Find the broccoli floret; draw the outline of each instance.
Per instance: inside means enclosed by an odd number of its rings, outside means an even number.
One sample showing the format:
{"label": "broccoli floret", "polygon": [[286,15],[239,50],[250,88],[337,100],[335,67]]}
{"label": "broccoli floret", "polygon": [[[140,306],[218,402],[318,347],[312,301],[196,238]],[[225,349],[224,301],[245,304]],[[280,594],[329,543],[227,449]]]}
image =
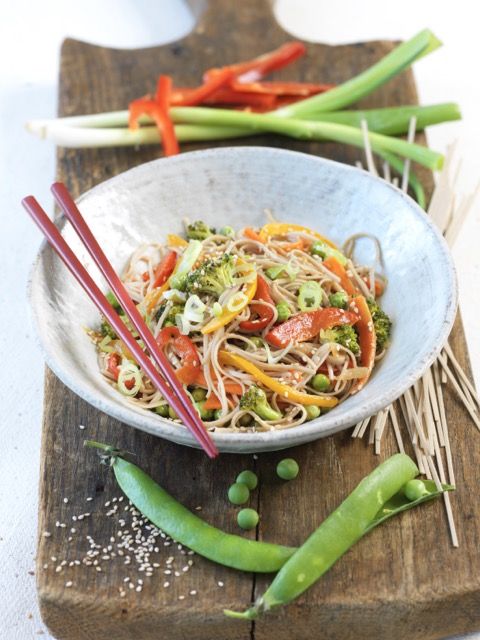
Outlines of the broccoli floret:
{"label": "broccoli floret", "polygon": [[367,303],[371,313],[376,337],[376,350],[378,354],[383,350],[388,343],[390,339],[392,323],[388,315],[384,312],[373,298],[367,299]]}
{"label": "broccoli floret", "polygon": [[188,275],[186,281],[186,292],[198,294],[204,293],[213,295],[218,298],[227,288],[233,286],[234,264],[233,258],[231,254],[225,254],[217,259],[209,259]]}
{"label": "broccoli floret", "polygon": [[344,309],[348,309],[348,297],[346,293],[342,291],[340,291],[329,295],[329,304],[333,307]]}
{"label": "broccoli floret", "polygon": [[254,412],[261,418],[265,420],[278,420],[282,418],[282,414],[273,409],[268,402],[265,392],[254,384],[240,399],[240,409],[249,410]]}
{"label": "broccoli floret", "polygon": [[108,336],[113,339],[117,339],[117,335],[114,330],[112,326],[110,324],[106,319],[103,319],[100,328],[101,335],[105,337]]}
{"label": "broccoli floret", "polygon": [[334,342],[350,349],[354,355],[358,355],[360,352],[360,348],[356,331],[351,325],[343,325],[321,331],[321,338],[323,342]]}
{"label": "broccoli floret", "polygon": [[187,225],[186,232],[187,239],[204,240],[211,235],[215,233],[215,229],[209,227],[205,222],[201,221],[196,221]]}

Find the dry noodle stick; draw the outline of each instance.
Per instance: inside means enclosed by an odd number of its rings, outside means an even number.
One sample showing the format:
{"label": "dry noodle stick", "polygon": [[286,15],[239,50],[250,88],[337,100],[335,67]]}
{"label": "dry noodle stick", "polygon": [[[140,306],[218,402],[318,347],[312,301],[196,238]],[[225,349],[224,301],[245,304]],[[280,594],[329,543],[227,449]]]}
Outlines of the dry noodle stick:
{"label": "dry noodle stick", "polygon": [[425,391],[424,396],[424,402],[423,411],[424,419],[427,429],[428,440],[429,446],[430,451],[434,451],[434,440],[436,436],[436,431],[435,424],[431,407],[431,403],[429,393],[428,381],[425,374],[422,379],[426,393]]}
{"label": "dry noodle stick", "polygon": [[374,175],[374,176],[378,176],[373,157],[372,151],[368,134],[368,126],[366,120],[362,119],[361,123],[361,127],[363,136],[364,148],[367,165],[368,171]]}
{"label": "dry noodle stick", "polygon": [[433,455],[433,447],[430,447],[428,442],[425,436],[418,414],[416,413],[412,397],[411,389],[408,389],[404,394],[408,408],[409,405],[415,427],[419,437],[420,443],[423,449],[431,455]]}
{"label": "dry noodle stick", "polygon": [[445,440],[443,428],[439,407],[439,398],[437,397],[436,390],[433,377],[432,368],[430,368],[427,373],[428,381],[429,396],[435,422],[441,446],[445,448]]}
{"label": "dry noodle stick", "polygon": [[438,362],[435,362],[433,368],[436,388],[438,396],[440,400],[439,404],[441,421],[443,434],[444,435],[446,456],[449,482],[453,485],[455,485],[455,476],[453,468],[453,463],[449,438],[448,425],[446,417],[444,401],[443,396],[443,392],[440,381],[439,366]]}
{"label": "dry noodle stick", "polygon": [[412,444],[420,473],[424,474],[425,470],[422,458],[422,454],[420,449],[417,444],[416,432],[412,429],[411,422],[408,412],[405,400],[405,396],[401,396],[399,399],[399,403],[404,421]]}
{"label": "dry noodle stick", "polygon": [[378,413],[375,420],[374,437],[375,452],[378,456],[380,453],[381,441],[382,437],[385,427],[388,416],[388,408]]}
{"label": "dry noodle stick", "polygon": [[371,417],[367,417],[362,423],[362,425],[359,432],[358,437],[361,438],[364,436],[366,430],[371,419]]}
{"label": "dry noodle stick", "polygon": [[[458,537],[457,534],[452,511],[450,497],[448,492],[444,492],[443,496],[449,528],[451,536],[452,545],[457,548],[459,547]],[[432,457],[427,458],[432,476],[438,490],[441,490],[441,484],[446,482],[442,464],[441,457],[437,456],[439,463],[439,469],[440,477],[438,476]]]}
{"label": "dry noodle stick", "polygon": [[480,399],[473,385],[468,378],[454,354],[453,351],[448,342],[444,345],[444,350],[452,363],[456,371],[459,378],[465,385],[470,392],[471,396],[480,408]]}
{"label": "dry noodle stick", "polygon": [[388,162],[384,162],[383,164],[383,168],[384,178],[387,183],[391,182],[391,177],[390,166]]}
{"label": "dry noodle stick", "polygon": [[375,420],[374,420],[370,422],[370,429],[369,433],[368,444],[374,444],[375,436]]}
{"label": "dry noodle stick", "polygon": [[405,452],[402,438],[400,429],[397,417],[393,403],[389,408],[390,416],[394,431],[395,436],[399,450],[402,454]]}
{"label": "dry noodle stick", "polygon": [[352,433],[352,438],[357,438],[358,436],[358,434],[362,426],[363,422],[364,421],[361,421],[357,423]]}
{"label": "dry noodle stick", "polygon": [[440,353],[438,359],[447,378],[452,384],[473,420],[478,429],[480,430],[480,418],[476,413],[473,406],[469,403],[467,399],[449,368],[447,363],[443,356]]}

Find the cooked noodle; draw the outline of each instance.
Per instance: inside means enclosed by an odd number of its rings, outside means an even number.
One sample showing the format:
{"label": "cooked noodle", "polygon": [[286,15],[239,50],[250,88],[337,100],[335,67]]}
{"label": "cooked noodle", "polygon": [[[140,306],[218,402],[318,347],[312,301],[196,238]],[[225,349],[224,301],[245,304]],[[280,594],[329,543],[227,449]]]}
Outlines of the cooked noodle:
{"label": "cooked noodle", "polygon": [[[292,318],[304,312],[299,305],[299,288],[306,283],[319,283],[321,290],[320,308],[330,307],[329,295],[343,291],[340,277],[327,268],[320,256],[311,254],[308,248],[319,239],[310,230],[294,231],[284,235],[269,236],[260,241],[245,236],[241,229],[233,238],[217,232],[204,239],[195,267],[210,259],[218,259],[227,254],[233,256],[233,260],[248,263],[268,284],[272,302],[254,299],[256,311],[251,310],[251,303],[240,309],[234,319],[211,333],[202,334],[201,330],[214,316],[214,304],[218,303],[223,308],[238,301],[240,307],[248,285],[238,273],[236,283],[223,291],[219,297],[203,293],[198,296],[206,306],[200,321],[186,321],[181,315],[176,317],[177,326],[190,328],[189,337],[198,352],[207,399],[216,394],[220,406],[206,423],[209,429],[226,432],[279,430],[300,425],[310,418],[304,405],[266,387],[250,373],[222,362],[219,353],[225,351],[238,355],[278,382],[305,393],[326,398],[335,397],[340,403],[350,395],[356,382],[367,374],[367,369],[356,354],[345,345],[327,339],[323,331],[305,341],[291,341],[285,346],[273,346],[267,337],[272,328],[278,325],[278,303],[286,303]],[[162,295],[147,312],[147,308],[155,293],[154,281],[157,266],[172,249],[178,254],[177,262],[184,251],[184,246],[174,247],[154,243],[137,248],[121,277],[129,294],[144,314],[154,335],[158,337],[177,302]],[[347,259],[345,270],[358,292],[367,298],[375,298],[376,280],[385,285],[385,280],[374,271],[376,267],[384,268],[381,250],[377,238],[357,233],[345,242],[343,250]],[[120,367],[132,359],[116,336],[105,339],[105,333],[90,332],[98,347],[100,371],[110,384],[117,386],[115,371],[109,364],[112,354],[119,354],[116,361]],[[166,401],[141,371],[141,383],[136,395],[125,396],[127,401],[138,407],[166,414]],[[271,408],[282,415],[278,420],[265,420],[253,411],[240,408],[240,398],[254,384],[265,392]],[[375,264],[370,266],[356,264],[354,260],[355,242],[366,237],[373,241],[375,249]],[[266,326],[253,333],[241,329],[242,322],[257,319],[258,305],[267,309],[270,318]],[[331,386],[325,391],[314,390],[310,380],[320,371],[328,376]],[[182,367],[182,357],[167,343],[165,353],[175,369]],[[269,279],[265,273],[269,268],[282,266],[286,269],[274,279]],[[236,383],[238,393],[228,392],[230,383]],[[375,358],[382,359],[384,349]],[[188,386],[189,392],[197,385]],[[104,339],[105,348],[99,346]]]}

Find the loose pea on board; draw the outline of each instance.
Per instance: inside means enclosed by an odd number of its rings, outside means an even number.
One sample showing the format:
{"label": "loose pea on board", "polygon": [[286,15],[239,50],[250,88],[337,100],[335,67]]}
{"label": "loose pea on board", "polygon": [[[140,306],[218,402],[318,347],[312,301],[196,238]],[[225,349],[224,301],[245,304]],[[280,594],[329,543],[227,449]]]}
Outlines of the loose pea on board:
{"label": "loose pea on board", "polygon": [[259,516],[257,512],[253,509],[249,508],[244,508],[238,512],[237,516],[237,520],[238,524],[241,528],[245,530],[249,530],[254,529],[257,525],[259,521]]}
{"label": "loose pea on board", "polygon": [[276,467],[277,475],[284,480],[290,480],[294,479],[298,476],[299,470],[299,466],[297,462],[292,458],[287,458],[280,461]]}
{"label": "loose pea on board", "polygon": [[238,474],[236,479],[236,483],[242,483],[247,486],[249,490],[253,490],[257,487],[258,483],[258,479],[256,474],[252,471],[248,470],[244,470]]}
{"label": "loose pea on board", "polygon": [[228,497],[231,503],[237,505],[245,504],[248,500],[250,495],[250,491],[247,485],[241,482],[237,482],[232,484],[228,490]]}

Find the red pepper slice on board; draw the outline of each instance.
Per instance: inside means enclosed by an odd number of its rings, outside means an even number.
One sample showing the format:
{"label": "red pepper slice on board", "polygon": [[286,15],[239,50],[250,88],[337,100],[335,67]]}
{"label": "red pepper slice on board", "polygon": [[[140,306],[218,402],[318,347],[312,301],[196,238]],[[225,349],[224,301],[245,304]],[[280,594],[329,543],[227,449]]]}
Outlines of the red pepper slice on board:
{"label": "red pepper slice on board", "polygon": [[175,371],[177,377],[182,383],[187,385],[195,383],[201,370],[200,365],[200,357],[195,345],[189,337],[180,333],[178,327],[164,327],[157,336],[157,342],[160,348],[164,348],[171,343],[174,350],[182,362],[182,366]]}
{"label": "red pepper slice on board", "polygon": [[273,328],[264,338],[272,345],[279,348],[284,348],[291,342],[301,342],[309,340],[313,338],[323,329],[329,329],[335,326],[346,324],[353,325],[359,321],[360,317],[356,313],[332,307],[329,307],[300,313]]}
{"label": "red pepper slice on board", "polygon": [[234,80],[231,84],[231,88],[238,92],[244,92],[272,95],[276,96],[307,97],[312,96],[329,90],[335,86],[330,84],[317,84],[302,82],[280,81],[244,82]]}
{"label": "red pepper slice on board", "polygon": [[150,116],[154,121],[159,131],[165,156],[169,156],[178,154],[179,148],[175,133],[173,122],[170,118],[169,113],[172,85],[172,80],[170,76],[161,75],[158,80],[156,93],[154,99],[148,96],[135,100],[129,104],[129,128],[134,129],[138,128],[138,120],[143,115]]}
{"label": "red pepper slice on board", "polygon": [[258,318],[253,320],[248,320],[240,322],[239,326],[243,331],[250,332],[256,332],[263,329],[272,321],[274,314],[273,308],[260,304],[255,304],[255,300],[267,302],[273,305],[274,302],[270,294],[269,285],[263,277],[257,275],[257,287],[254,299],[250,305],[251,312],[258,314]]}

